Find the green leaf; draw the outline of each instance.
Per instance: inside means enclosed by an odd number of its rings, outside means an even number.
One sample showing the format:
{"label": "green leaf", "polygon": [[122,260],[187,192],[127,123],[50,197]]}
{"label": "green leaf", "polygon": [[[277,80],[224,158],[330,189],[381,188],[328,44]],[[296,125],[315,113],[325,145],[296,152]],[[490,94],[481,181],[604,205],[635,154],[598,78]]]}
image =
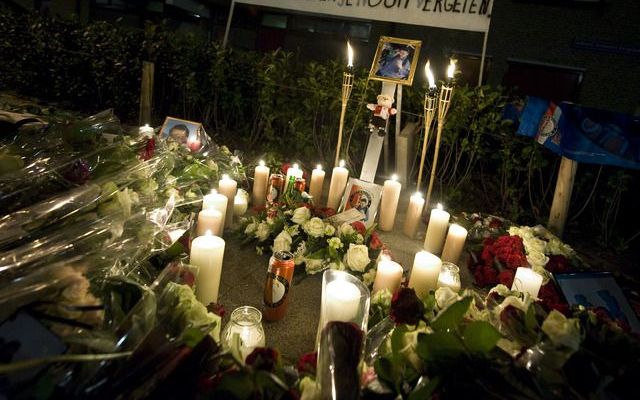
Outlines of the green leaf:
{"label": "green leaf", "polygon": [[535,315],[535,309],[534,304],[530,304],[525,315],[525,328],[529,331],[537,331],[539,327],[538,325],[539,325]]}
{"label": "green leaf", "polygon": [[461,300],[452,304],[438,315],[431,324],[431,327],[436,331],[443,331],[456,330],[466,312],[469,308],[472,298],[470,297],[466,297]]}
{"label": "green leaf", "polygon": [[395,355],[399,354],[403,347],[403,342],[404,336],[408,330],[406,325],[398,325],[394,330],[391,336],[391,345],[392,353]]}
{"label": "green leaf", "polygon": [[220,398],[248,399],[252,398],[254,387],[252,382],[248,373],[244,371],[235,371],[224,374],[221,380],[216,387],[214,392],[213,397],[220,396]]}
{"label": "green leaf", "polygon": [[465,328],[463,339],[468,350],[474,353],[487,353],[494,348],[498,340],[502,337],[498,330],[489,323],[484,321],[474,321]]}
{"label": "green leaf", "polygon": [[188,347],[193,348],[204,338],[206,334],[202,332],[203,331],[194,327],[189,327],[183,332],[182,337],[183,341]]}
{"label": "green leaf", "polygon": [[391,387],[395,387],[395,379],[393,371],[393,363],[388,358],[382,357],[376,360],[374,364],[374,368],[377,375],[379,379],[380,379],[386,383]]}
{"label": "green leaf", "polygon": [[435,332],[431,334],[418,334],[418,341],[416,350],[417,354],[427,362],[442,361],[457,358],[466,352],[462,342],[455,334],[444,332]]}

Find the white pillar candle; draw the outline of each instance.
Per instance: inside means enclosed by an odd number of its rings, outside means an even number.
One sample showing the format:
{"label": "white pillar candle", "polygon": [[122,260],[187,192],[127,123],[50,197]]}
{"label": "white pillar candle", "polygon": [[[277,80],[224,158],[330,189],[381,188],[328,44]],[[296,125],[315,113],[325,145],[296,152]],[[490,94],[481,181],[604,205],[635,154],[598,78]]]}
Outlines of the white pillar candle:
{"label": "white pillar candle", "polygon": [[222,222],[220,226],[219,231],[212,230],[212,234],[222,237],[226,215],[228,201],[227,197],[219,193],[215,190],[212,190],[210,194],[205,195],[203,198],[203,209],[215,209],[219,211],[222,215]]}
{"label": "white pillar candle", "polygon": [[380,290],[387,289],[393,294],[400,286],[402,279],[403,269],[401,265],[385,257],[377,264],[377,270],[372,293],[375,293]]}
{"label": "white pillar candle", "polygon": [[344,166],[344,162],[342,159],[338,167],[333,168],[328,198],[327,203],[327,207],[333,209],[337,211],[346,186],[349,175],[348,170]]}
{"label": "white pillar candle", "polygon": [[323,315],[323,319],[325,324],[330,321],[350,321],[357,317],[360,303],[360,292],[354,284],[344,280],[336,280],[328,283],[325,289],[325,294],[327,297],[323,302],[324,306]]}
{"label": "white pillar candle", "polygon": [[222,238],[207,233],[206,235],[197,237],[191,242],[190,264],[198,267],[198,271],[196,279],[196,298],[205,306],[213,302],[217,302],[225,246],[225,242]]}
{"label": "white pillar candle", "polygon": [[402,186],[397,180],[397,175],[394,174],[391,179],[384,182],[381,198],[379,225],[379,229],[382,231],[392,231],[394,226],[398,203]]}
{"label": "white pillar candle", "polygon": [[246,213],[248,206],[247,198],[241,194],[237,194],[234,199],[234,215],[241,216],[242,216]]}
{"label": "white pillar candle", "polygon": [[196,236],[201,236],[205,235],[207,231],[211,232],[213,234],[217,234],[223,230],[223,217],[221,212],[216,209],[211,208],[207,209],[204,209],[198,213],[198,217],[196,231]]}
{"label": "white pillar candle", "polygon": [[540,289],[543,281],[543,277],[529,268],[523,267],[517,268],[511,290],[519,291],[525,293],[527,293],[534,298],[537,298]]}
{"label": "white pillar candle", "polygon": [[427,295],[430,290],[435,290],[437,287],[438,278],[442,267],[442,261],[435,255],[426,251],[419,251],[414,258],[414,262],[410,276],[409,287],[414,289],[419,297],[423,297]]}
{"label": "white pillar candle", "polygon": [[461,254],[464,247],[468,231],[463,227],[454,223],[449,228],[441,258],[443,262],[449,262],[457,265]]}
{"label": "white pillar candle", "polygon": [[266,201],[266,193],[268,185],[270,170],[265,164],[264,161],[260,160],[259,165],[255,167],[254,174],[254,179],[252,195],[252,202],[253,206],[261,206],[265,205]]}
{"label": "white pillar candle", "polygon": [[225,217],[225,222],[224,226],[229,227],[232,225],[233,219],[234,199],[236,194],[237,188],[237,182],[225,174],[219,181],[218,191],[227,198],[227,207]]}
{"label": "white pillar candle", "polygon": [[404,234],[413,239],[416,235],[418,227],[420,222],[425,201],[420,192],[418,192],[410,197],[410,201],[408,206],[403,229]]}
{"label": "white pillar candle", "polygon": [[310,187],[309,188],[309,193],[312,197],[314,204],[319,205],[323,203],[321,203],[323,191],[323,185],[325,176],[325,172],[319,163],[316,168],[312,171]]}
{"label": "white pillar candle", "polygon": [[436,208],[432,209],[428,226],[425,237],[424,246],[424,250],[425,250],[434,254],[440,254],[442,250],[447,232],[450,214],[442,209],[442,205],[438,204]]}

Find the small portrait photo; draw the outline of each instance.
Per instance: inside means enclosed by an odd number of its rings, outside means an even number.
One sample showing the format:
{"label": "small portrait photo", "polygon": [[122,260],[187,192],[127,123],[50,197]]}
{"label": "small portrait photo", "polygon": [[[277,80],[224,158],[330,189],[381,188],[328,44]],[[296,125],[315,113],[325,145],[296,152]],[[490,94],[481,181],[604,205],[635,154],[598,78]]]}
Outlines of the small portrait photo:
{"label": "small portrait photo", "polygon": [[343,212],[352,209],[359,211],[363,216],[362,220],[368,228],[374,222],[381,196],[382,191],[382,187],[373,183],[363,181],[354,178],[350,178],[347,185],[341,204],[340,211]]}
{"label": "small portrait photo", "polygon": [[164,122],[160,132],[163,139],[176,142],[192,149],[196,144],[199,148],[201,141],[201,136],[203,131],[202,124],[197,122],[179,119],[171,117],[167,117]]}
{"label": "small portrait photo", "polygon": [[369,76],[369,79],[385,81],[406,85],[412,84],[419,56],[421,41],[417,40],[411,40],[382,36],[379,41],[375,56],[372,65]]}

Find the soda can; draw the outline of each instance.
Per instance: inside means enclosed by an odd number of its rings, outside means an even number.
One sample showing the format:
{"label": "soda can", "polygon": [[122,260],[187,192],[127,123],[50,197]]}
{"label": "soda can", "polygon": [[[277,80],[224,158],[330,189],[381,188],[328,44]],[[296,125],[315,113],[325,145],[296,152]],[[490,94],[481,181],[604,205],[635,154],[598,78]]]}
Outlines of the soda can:
{"label": "soda can", "polygon": [[285,179],[284,175],[280,174],[274,174],[276,173],[270,175],[270,183],[269,188],[267,194],[267,199],[269,202],[273,202],[277,201],[283,193],[285,184]]}
{"label": "soda can", "polygon": [[306,182],[304,178],[297,178],[294,184],[294,190],[295,190],[301,193],[304,192],[304,191],[306,187]]}
{"label": "soda can", "polygon": [[264,290],[264,296],[263,300],[264,306],[264,316],[267,321],[277,321],[282,319],[286,313],[288,307],[289,297],[289,292],[292,282],[295,266],[293,253],[283,251],[281,252],[275,252],[271,258],[270,258]]}

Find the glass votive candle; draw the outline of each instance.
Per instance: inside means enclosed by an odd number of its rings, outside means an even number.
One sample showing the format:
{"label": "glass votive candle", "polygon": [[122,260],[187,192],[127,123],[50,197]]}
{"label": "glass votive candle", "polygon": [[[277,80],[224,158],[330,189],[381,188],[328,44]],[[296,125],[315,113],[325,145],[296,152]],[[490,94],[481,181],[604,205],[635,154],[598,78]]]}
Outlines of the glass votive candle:
{"label": "glass votive candle", "polygon": [[437,284],[438,288],[447,286],[457,293],[461,288],[461,282],[460,278],[459,267],[452,263],[443,261],[441,271],[439,275]]}
{"label": "glass votive candle", "polygon": [[[242,306],[237,308],[232,312],[231,317],[222,334],[222,343],[226,349],[233,349],[235,339],[239,341],[239,347],[240,355],[243,361],[256,347],[264,347],[266,343],[264,330],[261,322],[262,318],[262,314],[257,308],[250,306]],[[237,334],[238,338],[234,339]]]}

